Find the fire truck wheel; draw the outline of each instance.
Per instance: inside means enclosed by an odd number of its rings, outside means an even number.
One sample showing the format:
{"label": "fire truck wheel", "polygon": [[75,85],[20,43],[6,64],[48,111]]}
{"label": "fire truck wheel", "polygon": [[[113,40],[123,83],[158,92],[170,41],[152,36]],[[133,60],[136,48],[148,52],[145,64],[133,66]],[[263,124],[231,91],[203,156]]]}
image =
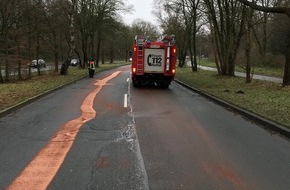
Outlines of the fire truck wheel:
{"label": "fire truck wheel", "polygon": [[167,83],[162,83],[159,85],[161,88],[168,89],[169,88],[169,84]]}
{"label": "fire truck wheel", "polygon": [[136,88],[140,87],[141,86],[139,82],[133,82],[133,86]]}
{"label": "fire truck wheel", "polygon": [[161,86],[165,89],[168,89],[169,88],[169,84],[165,84]]}

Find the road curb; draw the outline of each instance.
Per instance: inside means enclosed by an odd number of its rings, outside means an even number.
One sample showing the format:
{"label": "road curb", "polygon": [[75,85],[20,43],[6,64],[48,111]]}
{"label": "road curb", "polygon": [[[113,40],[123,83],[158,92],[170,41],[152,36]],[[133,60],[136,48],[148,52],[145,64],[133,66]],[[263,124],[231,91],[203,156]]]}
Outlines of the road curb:
{"label": "road curb", "polygon": [[232,111],[237,113],[250,120],[258,124],[262,128],[263,128],[268,131],[272,134],[276,134],[277,133],[284,136],[288,138],[290,138],[290,129],[286,128],[286,127],[275,122],[265,118],[252,112],[248,110],[246,110],[230,103],[220,99],[205,92],[201,91],[182,82],[176,79],[174,79],[174,81],[186,88],[194,92],[199,94],[208,99]]}

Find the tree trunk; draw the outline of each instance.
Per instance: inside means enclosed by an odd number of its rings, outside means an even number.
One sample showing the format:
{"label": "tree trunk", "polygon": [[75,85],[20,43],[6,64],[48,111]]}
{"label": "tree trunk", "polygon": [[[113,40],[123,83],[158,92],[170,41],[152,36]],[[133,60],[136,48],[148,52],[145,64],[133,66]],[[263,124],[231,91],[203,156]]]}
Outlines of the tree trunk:
{"label": "tree trunk", "polygon": [[73,53],[75,49],[75,43],[74,26],[75,12],[76,8],[77,0],[71,0],[72,4],[71,5],[70,14],[69,12],[70,20],[70,48],[68,57],[66,61],[64,62],[67,64],[63,64],[62,67],[60,74],[62,75],[66,75],[67,74],[67,70],[69,66],[69,64],[72,58]]}
{"label": "tree trunk", "polygon": [[251,39],[252,24],[253,20],[252,18],[253,14],[253,9],[250,10],[247,6],[246,11],[247,22],[245,26],[246,26],[246,48],[245,52],[246,58],[246,83],[251,83],[251,42],[252,44]]}
{"label": "tree trunk", "polygon": [[263,34],[262,39],[262,50],[261,54],[264,60],[266,60],[267,44],[267,13],[264,13],[263,24],[263,31],[262,36]]}
{"label": "tree trunk", "polygon": [[[250,55],[251,51],[251,47],[250,46],[252,45],[248,44],[251,42],[247,42],[246,53],[245,52],[246,56],[246,83],[251,83],[251,59]],[[249,38],[248,36],[247,38]]]}
{"label": "tree trunk", "polygon": [[0,63],[0,83],[3,83],[4,81],[2,74],[2,68]]}
{"label": "tree trunk", "polygon": [[[288,44],[287,51],[285,55],[285,59],[284,72],[283,82],[283,86],[288,85],[290,85],[290,31],[289,29],[288,38]],[[289,19],[288,26],[290,30],[290,14],[289,16]]]}
{"label": "tree trunk", "polygon": [[[179,48],[178,53],[179,51],[178,56],[178,61],[179,59],[178,67],[182,68],[186,63],[185,64],[186,59],[186,55],[188,50],[188,43],[183,43],[182,45],[178,45]],[[185,42],[189,39],[187,39],[187,35],[184,35],[183,39],[181,40],[184,42]]]}
{"label": "tree trunk", "polygon": [[57,34],[53,33],[54,47],[54,55],[55,67],[54,71],[55,69],[55,72],[58,72],[59,63],[58,62],[58,54],[59,56],[58,51],[58,45],[56,35]]}
{"label": "tree trunk", "polygon": [[8,42],[8,38],[7,34],[4,34],[4,40],[5,46],[4,44],[5,50],[5,81],[8,82],[9,82],[10,78],[9,80],[9,68],[10,70],[9,65],[9,59],[8,61],[9,52],[8,48],[9,48]]}
{"label": "tree trunk", "polygon": [[218,74],[221,74],[221,70],[218,57],[218,53],[216,43],[215,44],[216,40],[215,41],[216,35],[215,37],[214,32],[212,24],[210,24],[211,30],[212,32],[213,30],[213,34],[211,36],[211,42],[213,45],[213,53],[216,66]]}
{"label": "tree trunk", "polygon": [[101,64],[105,64],[105,51],[103,45],[101,48]]}
{"label": "tree trunk", "polygon": [[114,56],[115,58],[114,51],[114,42],[113,38],[111,42],[110,53],[110,63],[112,64],[114,61]]}
{"label": "tree trunk", "polygon": [[99,67],[100,53],[101,49],[100,51],[101,47],[101,32],[99,32],[97,38],[98,39],[97,44],[96,59],[96,67]]}
{"label": "tree trunk", "polygon": [[74,15],[75,17],[75,12],[76,8],[77,0],[71,0],[72,2],[70,13],[70,49],[69,53],[68,60],[71,61],[73,54],[73,53],[75,49],[75,32],[74,27],[75,19]]}
{"label": "tree trunk", "polygon": [[[17,40],[17,56],[18,62],[17,60],[18,66],[18,72],[17,70],[18,74],[18,79],[21,80],[23,79],[21,69],[21,64],[20,49],[20,41]],[[17,37],[18,39],[18,36]]]}
{"label": "tree trunk", "polygon": [[192,45],[193,47],[193,41],[192,43],[193,39],[191,35],[192,31],[191,29],[186,31],[188,31],[188,34],[187,34],[189,37],[188,43],[189,49],[189,55],[191,66],[192,72],[194,72],[194,64],[193,55],[194,57],[193,53],[193,49]]}
{"label": "tree trunk", "polygon": [[96,55],[95,51],[96,53],[95,48],[95,33],[94,32],[89,36],[91,37],[90,52],[91,57],[95,58],[96,56]]}
{"label": "tree trunk", "polygon": [[185,64],[186,58],[186,51],[182,50],[179,50],[178,65],[178,67],[182,68],[186,63]]}
{"label": "tree trunk", "polygon": [[87,45],[87,40],[88,40],[86,35],[84,33],[82,36],[82,46],[83,60],[83,67],[85,68],[87,65],[88,58]]}
{"label": "tree trunk", "polygon": [[36,52],[36,57],[37,71],[39,77],[41,75],[39,61],[39,56],[40,42],[40,38],[39,33],[38,31],[37,37]]}
{"label": "tree trunk", "polygon": [[[196,22],[193,23],[193,29],[194,27],[193,32],[194,30],[193,35],[193,60],[194,64],[193,71],[197,71],[197,44],[196,39],[197,27]],[[196,8],[195,10],[195,14],[194,15],[196,21],[197,14],[196,13]]]}

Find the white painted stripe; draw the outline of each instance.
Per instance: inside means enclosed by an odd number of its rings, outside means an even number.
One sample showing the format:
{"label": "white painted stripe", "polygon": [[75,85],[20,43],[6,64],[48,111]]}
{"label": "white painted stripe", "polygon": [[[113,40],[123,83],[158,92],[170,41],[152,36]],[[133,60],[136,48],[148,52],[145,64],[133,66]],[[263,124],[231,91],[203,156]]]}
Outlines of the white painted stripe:
{"label": "white painted stripe", "polygon": [[129,82],[129,80],[131,79],[127,78],[127,82]]}
{"label": "white painted stripe", "polygon": [[127,94],[124,94],[124,107],[127,108],[128,107],[127,100]]}

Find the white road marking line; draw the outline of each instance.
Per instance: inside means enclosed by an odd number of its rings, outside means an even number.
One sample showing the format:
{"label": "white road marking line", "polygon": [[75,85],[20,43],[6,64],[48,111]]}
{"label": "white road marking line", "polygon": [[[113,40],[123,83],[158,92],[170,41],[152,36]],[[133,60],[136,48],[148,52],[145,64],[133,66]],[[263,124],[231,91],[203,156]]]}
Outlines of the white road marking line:
{"label": "white road marking line", "polygon": [[131,79],[127,78],[127,82],[129,82],[129,80]]}
{"label": "white road marking line", "polygon": [[128,103],[127,99],[128,95],[126,94],[124,94],[124,107],[127,108],[128,107]]}

